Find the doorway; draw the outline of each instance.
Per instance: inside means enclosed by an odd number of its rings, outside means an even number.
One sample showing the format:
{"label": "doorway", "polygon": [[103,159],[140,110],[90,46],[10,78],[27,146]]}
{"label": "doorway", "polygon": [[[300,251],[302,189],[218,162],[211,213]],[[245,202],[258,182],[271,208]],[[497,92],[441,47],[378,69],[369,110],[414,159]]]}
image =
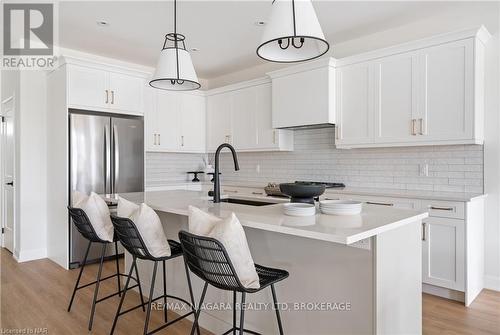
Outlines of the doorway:
{"label": "doorway", "polygon": [[0,145],[1,165],[0,163],[1,199],[2,241],[2,246],[12,253],[14,252],[14,231],[15,209],[15,178],[14,174],[15,168],[15,154],[14,125],[15,97],[11,96],[2,101],[2,112],[0,130]]}

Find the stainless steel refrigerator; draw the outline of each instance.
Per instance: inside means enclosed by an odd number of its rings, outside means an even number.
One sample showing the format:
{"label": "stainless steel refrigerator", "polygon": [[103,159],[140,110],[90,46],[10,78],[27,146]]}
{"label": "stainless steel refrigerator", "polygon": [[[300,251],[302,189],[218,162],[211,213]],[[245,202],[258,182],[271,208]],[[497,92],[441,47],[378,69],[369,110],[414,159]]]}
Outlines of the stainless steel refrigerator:
{"label": "stainless steel refrigerator", "polygon": [[[142,192],[144,188],[144,154],[143,117],[121,116],[70,109],[69,119],[70,157],[69,169],[70,173],[70,205],[71,203],[71,195],[75,190],[88,194],[93,191],[99,194],[111,194],[131,192]],[[83,258],[88,242],[80,234],[69,219],[70,229],[70,267],[76,267]],[[95,245],[90,251],[88,258],[90,262],[100,257],[99,246]],[[109,247],[108,255],[114,255],[114,248]]]}

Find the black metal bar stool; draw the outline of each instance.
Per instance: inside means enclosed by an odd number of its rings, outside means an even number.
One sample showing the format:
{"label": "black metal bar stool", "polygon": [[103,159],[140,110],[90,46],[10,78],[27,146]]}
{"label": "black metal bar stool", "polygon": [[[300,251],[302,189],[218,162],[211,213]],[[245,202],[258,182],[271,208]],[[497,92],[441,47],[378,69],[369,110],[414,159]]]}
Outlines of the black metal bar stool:
{"label": "black metal bar stool", "polygon": [[[80,270],[70,301],[67,311],[70,311],[77,291],[95,284],[94,292],[90,316],[88,328],[90,331],[92,328],[94,315],[95,313],[96,304],[117,295],[121,296],[121,293],[125,291],[121,289],[120,276],[127,276],[124,274],[120,273],[119,264],[117,238],[115,233],[114,242],[105,241],[99,238],[90,222],[89,218],[83,210],[79,208],[68,207],[69,213],[78,231],[89,241],[84,258],[80,264]],[[92,282],[79,286],[80,280],[85,267],[89,251],[92,243],[97,243],[102,244],[102,249],[100,259],[100,263],[96,280]],[[116,273],[102,278],[101,277],[104,258],[107,246],[112,243],[114,243],[116,256]],[[100,283],[105,280],[110,279],[116,277],[117,279],[118,291],[114,293],[98,299],[98,295]],[[135,267],[136,277],[134,279],[136,284],[127,289],[134,288],[138,286],[140,291],[141,301],[144,302],[143,299],[137,267]]]}
{"label": "black metal bar stool", "polygon": [[[146,335],[155,333],[194,313],[195,315],[194,296],[188,270],[186,264],[185,267],[191,303],[177,296],[168,295],[166,291],[166,261],[183,255],[181,245],[177,242],[172,240],[168,240],[172,255],[164,257],[154,257],[148,250],[134,222],[127,218],[123,218],[111,215],[111,217],[118,239],[133,257],[131,268],[125,286],[125,292],[122,296],[115,316],[110,334],[113,334],[117,323],[118,317],[147,304],[147,311],[143,334]],[[145,260],[153,261],[154,265],[148,301],[139,305],[130,308],[124,311],[121,310],[126,294],[133,268],[137,269],[137,258]],[[148,331],[152,302],[159,300],[163,298],[164,306],[164,319],[165,323],[159,327],[149,332]],[[166,308],[167,298],[175,299],[184,303],[191,307],[191,311],[180,316],[170,321],[167,320],[167,310]],[[153,298],[158,262],[162,262],[163,274],[163,295]],[[200,335],[200,330],[197,325],[197,333]]]}
{"label": "black metal bar stool", "polygon": [[[220,289],[233,292],[233,327],[222,335],[226,335],[231,333],[235,334],[238,329],[240,334],[247,333],[259,335],[261,334],[244,328],[244,306],[247,293],[254,293],[270,286],[280,335],[283,335],[283,330],[274,284],[288,277],[289,273],[284,270],[270,268],[255,264],[256,271],[259,277],[260,288],[256,289],[246,288],[242,285],[237,275],[225,248],[218,240],[212,238],[195,235],[184,231],[180,231],[179,236],[180,241],[184,254],[184,259],[190,270],[206,282],[205,283],[197,310],[195,315],[195,319],[191,333],[193,334],[195,325],[197,327],[202,305],[207,291],[208,284]],[[241,300],[240,325],[236,326],[236,314],[237,292],[241,292],[242,295]]]}

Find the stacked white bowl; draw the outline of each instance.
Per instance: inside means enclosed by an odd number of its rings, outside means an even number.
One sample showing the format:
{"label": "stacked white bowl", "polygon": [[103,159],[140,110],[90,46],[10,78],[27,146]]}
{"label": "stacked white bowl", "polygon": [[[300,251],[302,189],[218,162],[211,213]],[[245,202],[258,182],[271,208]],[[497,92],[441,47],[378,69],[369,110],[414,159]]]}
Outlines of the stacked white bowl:
{"label": "stacked white bowl", "polygon": [[358,201],[346,200],[321,200],[319,204],[320,211],[325,214],[332,215],[353,215],[360,214],[362,209],[362,203]]}
{"label": "stacked white bowl", "polygon": [[311,216],[316,214],[316,208],[314,204],[300,203],[286,203],[282,205],[284,209],[284,214],[291,216]]}

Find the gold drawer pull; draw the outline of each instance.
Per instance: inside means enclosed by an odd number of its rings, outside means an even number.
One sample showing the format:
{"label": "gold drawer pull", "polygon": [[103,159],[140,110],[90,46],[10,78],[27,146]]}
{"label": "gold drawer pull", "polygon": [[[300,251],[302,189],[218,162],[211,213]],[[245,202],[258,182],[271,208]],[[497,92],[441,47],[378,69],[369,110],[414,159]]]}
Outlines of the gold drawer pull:
{"label": "gold drawer pull", "polygon": [[257,195],[263,195],[263,192],[252,192],[252,194]]}
{"label": "gold drawer pull", "polygon": [[224,190],[224,192],[233,193],[238,193],[238,191],[236,190]]}

